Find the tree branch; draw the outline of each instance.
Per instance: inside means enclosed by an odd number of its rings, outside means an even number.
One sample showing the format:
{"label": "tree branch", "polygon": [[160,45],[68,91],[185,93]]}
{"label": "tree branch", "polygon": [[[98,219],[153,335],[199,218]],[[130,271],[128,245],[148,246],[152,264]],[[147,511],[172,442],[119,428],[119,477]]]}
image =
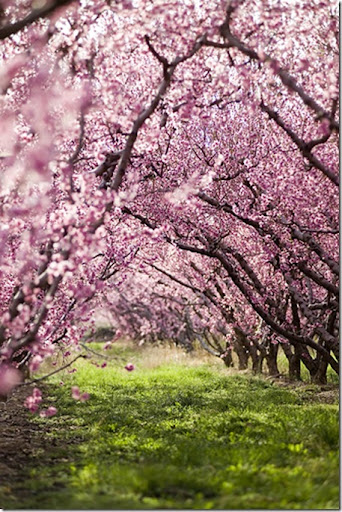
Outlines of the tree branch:
{"label": "tree branch", "polygon": [[42,377],[23,383],[19,384],[18,387],[27,386],[44,380],[57,373],[58,373],[63,370],[70,366],[77,360],[80,358],[85,358],[88,356],[81,354],[80,354],[70,362],[61,367]]}
{"label": "tree branch", "polygon": [[287,134],[296,145],[302,154],[315,168],[319,170],[332,181],[335,185],[339,186],[339,178],[332,170],[327,167],[313,154],[311,152],[314,146],[327,140],[327,138],[324,138],[307,143],[291,130],[280,117],[279,114],[269,107],[262,102],[261,101],[260,107],[263,112],[267,113],[270,119],[274,120],[277,125]]}
{"label": "tree branch", "polygon": [[[333,118],[332,114],[328,112],[320,105],[308,94],[304,90],[290,73],[284,69],[280,67],[277,61],[271,57],[266,55],[262,60],[257,52],[247,46],[231,32],[229,24],[232,11],[230,7],[227,8],[227,16],[225,22],[221,25],[220,30],[221,35],[227,42],[227,47],[235,47],[242,53],[251,59],[260,63],[265,62],[272,63],[276,74],[277,74],[284,85],[297,94],[302,99],[303,103],[316,113],[318,121],[319,120],[324,118],[329,120],[331,129],[339,132],[339,123]],[[205,44],[209,46],[208,41]],[[214,46],[211,43],[210,46]]]}
{"label": "tree branch", "polygon": [[39,19],[47,17],[60,7],[68,5],[73,0],[55,0],[51,2],[47,2],[44,6],[40,8],[34,9],[23,19],[8,25],[0,29],[0,40],[3,40],[14,34],[15,34]]}

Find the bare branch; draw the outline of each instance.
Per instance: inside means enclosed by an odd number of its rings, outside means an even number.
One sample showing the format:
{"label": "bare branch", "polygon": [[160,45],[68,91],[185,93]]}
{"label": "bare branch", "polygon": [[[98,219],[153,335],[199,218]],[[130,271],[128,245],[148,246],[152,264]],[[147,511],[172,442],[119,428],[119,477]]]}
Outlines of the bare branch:
{"label": "bare branch", "polygon": [[169,68],[169,64],[166,58],[158,53],[150,41],[150,37],[147,35],[145,35],[144,38],[147,45],[150,51],[153,55],[163,66],[164,73],[164,77],[166,76],[168,68]]}
{"label": "bare branch", "polygon": [[74,362],[80,358],[85,358],[88,356],[81,354],[65,365],[61,367],[42,377],[19,384],[18,387],[26,386],[40,382],[61,371],[67,368],[73,364]]}

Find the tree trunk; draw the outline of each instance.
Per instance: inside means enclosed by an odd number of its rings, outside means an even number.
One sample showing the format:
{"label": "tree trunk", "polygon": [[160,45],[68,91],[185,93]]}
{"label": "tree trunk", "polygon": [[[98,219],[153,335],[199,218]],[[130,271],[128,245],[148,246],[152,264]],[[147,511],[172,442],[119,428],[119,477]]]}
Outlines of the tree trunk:
{"label": "tree trunk", "polygon": [[311,373],[310,371],[311,382],[315,384],[318,384],[323,385],[327,384],[327,372],[328,364],[325,360],[321,360],[316,371]]}
{"label": "tree trunk", "polygon": [[289,377],[290,381],[300,380],[301,379],[300,368],[300,357],[298,351],[298,347],[295,347],[293,352],[291,346],[287,343],[283,343],[282,346],[284,352],[288,360],[289,366]]}
{"label": "tree trunk", "polygon": [[238,357],[239,366],[239,370],[243,370],[247,369],[248,365],[248,354],[245,349],[240,340],[234,340],[234,349]]}
{"label": "tree trunk", "polygon": [[257,348],[254,344],[249,344],[249,351],[252,361],[252,371],[255,373],[261,373],[262,369],[262,360],[263,360]]}
{"label": "tree trunk", "polygon": [[227,367],[233,367],[234,365],[232,357],[232,353],[230,349],[227,349],[224,356],[223,357],[221,356],[222,359],[224,363]]}
{"label": "tree trunk", "polygon": [[[324,385],[327,384],[327,372],[328,364],[322,356],[323,355],[317,354],[316,358],[313,361],[312,368],[309,368],[311,380],[312,383],[316,384],[320,384]],[[326,348],[327,348],[324,342],[319,341],[320,344]]]}
{"label": "tree trunk", "polygon": [[269,375],[271,376],[275,376],[280,374],[277,363],[277,358],[279,349],[279,345],[269,342],[269,344],[266,357],[266,361],[268,369]]}

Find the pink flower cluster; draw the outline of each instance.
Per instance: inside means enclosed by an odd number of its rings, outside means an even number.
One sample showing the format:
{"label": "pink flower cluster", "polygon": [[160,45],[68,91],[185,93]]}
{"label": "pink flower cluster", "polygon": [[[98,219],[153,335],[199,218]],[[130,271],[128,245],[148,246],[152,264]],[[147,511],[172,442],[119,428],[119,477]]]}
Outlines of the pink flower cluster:
{"label": "pink flower cluster", "polygon": [[53,416],[57,413],[57,409],[55,407],[51,406],[49,408],[40,412],[40,417],[49,417]]}
{"label": "pink flower cluster", "polygon": [[[28,396],[25,401],[24,403],[25,407],[27,407],[31,413],[37,413],[39,408],[39,406],[42,401],[42,393],[39,388],[34,388],[32,394],[33,395]],[[39,414],[41,418],[45,418],[53,416],[57,413],[57,409],[55,407],[51,406],[44,410],[41,410]]]}
{"label": "pink flower cluster", "polygon": [[31,413],[35,413],[38,411],[39,405],[42,401],[42,394],[39,388],[34,388],[33,391],[32,395],[28,396],[25,401],[24,403],[25,407],[27,407]]}
{"label": "pink flower cluster", "polygon": [[86,392],[81,394],[79,389],[77,386],[73,386],[72,389],[72,398],[79,401],[83,402],[87,401],[90,397],[89,393]]}

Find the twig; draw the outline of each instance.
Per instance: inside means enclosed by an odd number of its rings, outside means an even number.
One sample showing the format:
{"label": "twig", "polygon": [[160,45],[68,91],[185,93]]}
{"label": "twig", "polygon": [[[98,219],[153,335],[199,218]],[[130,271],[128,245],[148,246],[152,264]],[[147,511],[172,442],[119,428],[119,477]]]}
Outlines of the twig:
{"label": "twig", "polygon": [[110,358],[104,355],[99,353],[96,351],[92,349],[91,349],[84,344],[82,343],[79,344],[86,350],[100,358],[107,360],[116,360],[120,361],[121,360],[123,361],[125,358],[118,356],[113,356]]}
{"label": "twig", "polygon": [[101,358],[106,359],[108,358],[102,354],[101,354],[97,352],[92,349],[91,349],[84,344],[82,343],[79,344],[84,348],[84,349],[93,354]]}
{"label": "twig", "polygon": [[80,354],[70,362],[54,371],[42,377],[26,382],[19,384],[18,387],[27,386],[41,381],[46,379],[51,376],[65,369],[73,364],[77,359],[82,358],[86,358],[87,356],[83,354]]}

